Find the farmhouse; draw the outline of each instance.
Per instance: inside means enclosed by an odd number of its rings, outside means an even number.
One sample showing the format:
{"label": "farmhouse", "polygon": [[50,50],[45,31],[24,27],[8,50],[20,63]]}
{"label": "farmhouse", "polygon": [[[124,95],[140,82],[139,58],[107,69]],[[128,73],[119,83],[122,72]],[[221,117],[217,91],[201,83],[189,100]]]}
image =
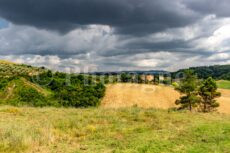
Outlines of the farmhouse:
{"label": "farmhouse", "polygon": [[153,82],[155,78],[155,76],[150,74],[142,74],[140,77],[142,81],[149,82]]}

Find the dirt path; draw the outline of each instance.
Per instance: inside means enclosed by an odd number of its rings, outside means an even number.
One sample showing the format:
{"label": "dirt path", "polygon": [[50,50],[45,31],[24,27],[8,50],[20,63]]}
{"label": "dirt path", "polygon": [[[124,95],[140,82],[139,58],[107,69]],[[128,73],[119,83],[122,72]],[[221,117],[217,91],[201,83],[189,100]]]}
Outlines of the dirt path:
{"label": "dirt path", "polygon": [[10,98],[13,94],[14,89],[16,85],[15,86],[15,82],[13,85],[7,88],[7,95],[4,100],[6,100]]}

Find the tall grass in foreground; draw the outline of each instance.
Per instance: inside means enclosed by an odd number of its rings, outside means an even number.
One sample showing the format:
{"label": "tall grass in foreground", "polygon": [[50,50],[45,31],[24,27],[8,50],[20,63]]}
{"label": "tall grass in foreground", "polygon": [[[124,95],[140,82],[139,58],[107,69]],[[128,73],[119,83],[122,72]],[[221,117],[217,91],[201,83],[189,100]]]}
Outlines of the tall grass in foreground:
{"label": "tall grass in foreground", "polygon": [[92,108],[84,109],[38,108],[28,108],[26,107],[20,108],[5,106],[0,106],[0,152],[15,153],[24,152],[33,153],[47,153],[51,152],[68,153],[75,153],[82,152],[90,153],[94,152],[98,153],[105,152],[146,153],[144,152],[155,153],[163,152],[166,153],[208,153],[212,152],[221,153],[228,153],[230,149],[230,116],[213,113],[214,114],[205,114],[182,112],[169,112],[161,110],[133,108],[115,109]]}

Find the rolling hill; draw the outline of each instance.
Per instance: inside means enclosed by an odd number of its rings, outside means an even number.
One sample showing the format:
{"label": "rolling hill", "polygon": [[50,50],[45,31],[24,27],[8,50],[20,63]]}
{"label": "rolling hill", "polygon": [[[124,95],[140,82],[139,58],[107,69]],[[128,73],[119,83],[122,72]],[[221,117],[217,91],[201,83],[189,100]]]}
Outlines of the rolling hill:
{"label": "rolling hill", "polygon": [[[54,103],[63,106],[79,107],[83,104],[92,104],[92,102],[98,102],[103,95],[105,89],[101,84],[97,84],[85,86],[84,81],[85,79],[83,75],[68,75],[64,73],[54,73],[38,68],[22,65],[18,65],[14,63],[2,62],[0,71],[3,76],[0,80],[0,122],[0,153],[47,153],[51,152],[66,153],[87,153],[116,152],[157,153],[161,152],[170,153],[187,152],[196,153],[200,152],[205,153],[215,152],[220,153],[228,153],[230,149],[230,116],[226,113],[230,113],[230,90],[220,89],[223,96],[217,100],[221,103],[219,113],[207,113],[167,111],[168,108],[175,107],[174,101],[180,96],[172,87],[160,85],[156,86],[152,85],[126,83],[108,84],[106,92],[100,107],[80,108],[63,108],[50,107],[36,108],[27,106],[55,106]],[[35,82],[30,78],[34,75],[38,75],[41,78]],[[72,85],[65,84],[68,76]],[[18,105],[22,107],[5,106],[5,104]],[[220,82],[222,85],[227,83]]]}

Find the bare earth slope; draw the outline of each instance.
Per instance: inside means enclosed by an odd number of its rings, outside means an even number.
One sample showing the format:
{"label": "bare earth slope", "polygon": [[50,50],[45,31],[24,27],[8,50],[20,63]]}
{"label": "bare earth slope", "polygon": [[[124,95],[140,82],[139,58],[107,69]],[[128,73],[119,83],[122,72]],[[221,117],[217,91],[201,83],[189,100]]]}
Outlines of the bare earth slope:
{"label": "bare earth slope", "polygon": [[[175,100],[179,98],[180,94],[171,87],[163,86],[159,85],[159,86],[150,85],[138,84],[123,84],[119,83],[121,84],[112,84],[107,86],[106,95],[103,100],[102,103],[102,107],[109,108],[130,107],[135,105],[139,107],[148,108],[154,108],[167,109],[173,107],[175,107]],[[220,104],[219,112],[224,113],[229,113],[230,115],[230,90],[220,89],[221,93],[222,93],[222,97],[217,100]]]}

